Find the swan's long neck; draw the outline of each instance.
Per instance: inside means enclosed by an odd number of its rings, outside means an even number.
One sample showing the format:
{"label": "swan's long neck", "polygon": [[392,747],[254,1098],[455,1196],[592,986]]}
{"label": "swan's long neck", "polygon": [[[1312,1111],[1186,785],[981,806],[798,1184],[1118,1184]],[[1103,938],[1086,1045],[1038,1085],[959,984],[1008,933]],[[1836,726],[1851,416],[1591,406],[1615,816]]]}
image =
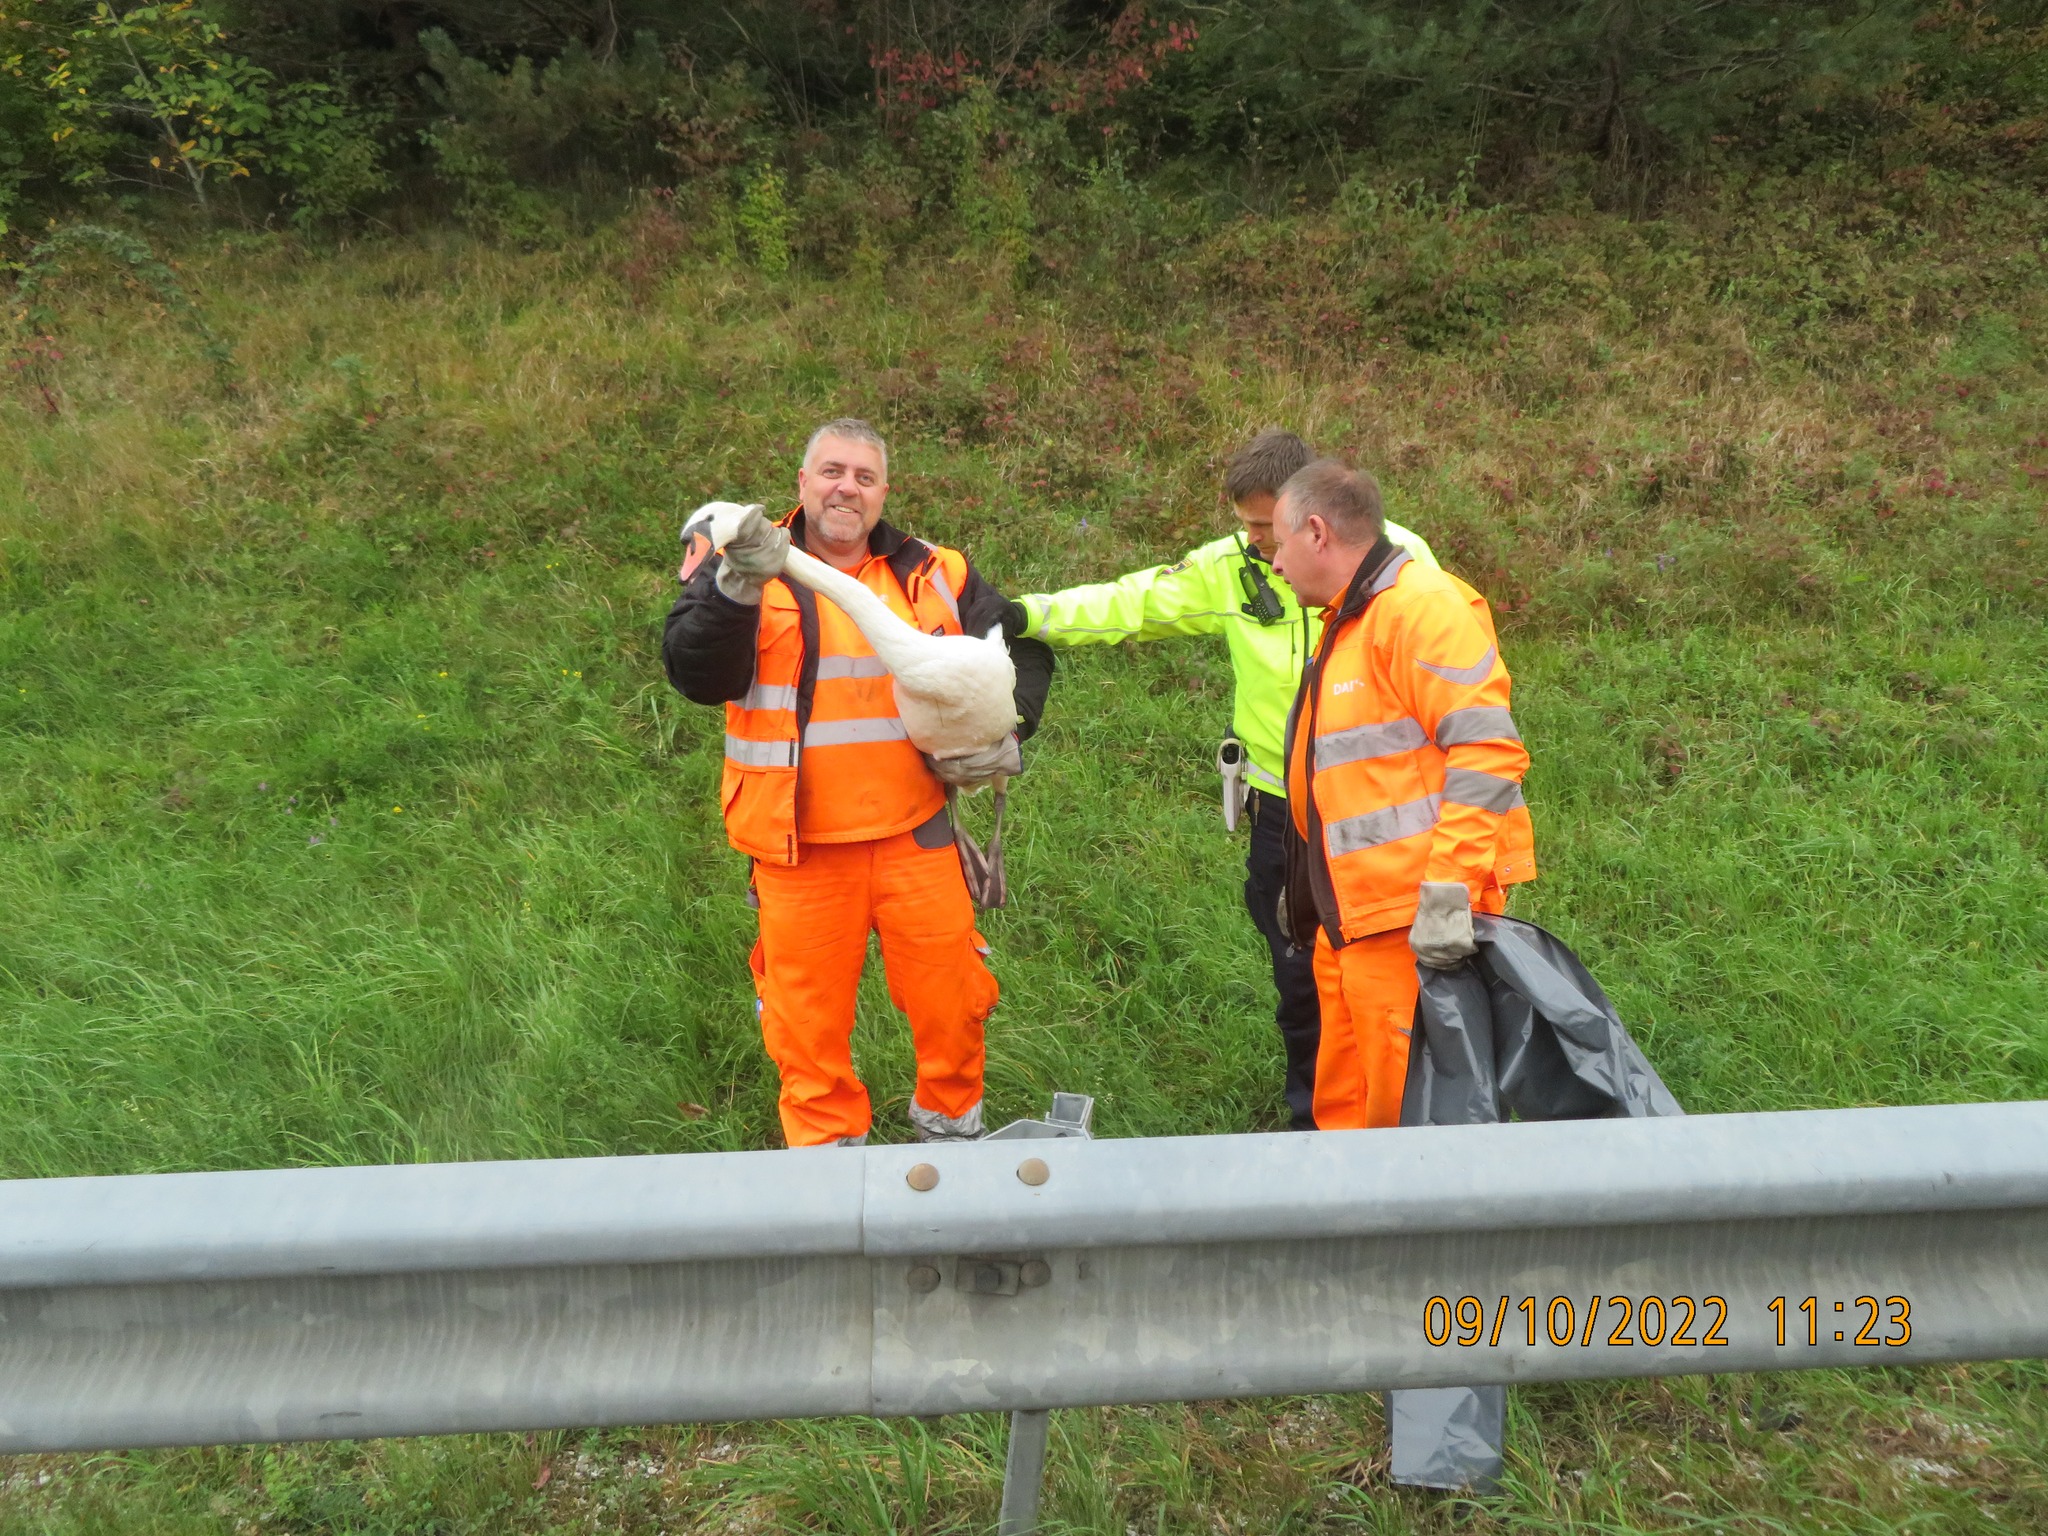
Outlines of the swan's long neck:
{"label": "swan's long neck", "polygon": [[793,546],[787,553],[784,574],[833,601],[860,630],[885,662],[902,639],[919,635],[876,594],[849,575]]}
{"label": "swan's long neck", "polygon": [[[783,574],[833,601],[849,617],[892,671],[905,661],[904,643],[922,640],[921,633],[898,616],[881,598],[858,581],[797,547],[788,549]],[[715,516],[711,528],[712,547],[721,548],[735,537],[747,509],[734,503]]]}

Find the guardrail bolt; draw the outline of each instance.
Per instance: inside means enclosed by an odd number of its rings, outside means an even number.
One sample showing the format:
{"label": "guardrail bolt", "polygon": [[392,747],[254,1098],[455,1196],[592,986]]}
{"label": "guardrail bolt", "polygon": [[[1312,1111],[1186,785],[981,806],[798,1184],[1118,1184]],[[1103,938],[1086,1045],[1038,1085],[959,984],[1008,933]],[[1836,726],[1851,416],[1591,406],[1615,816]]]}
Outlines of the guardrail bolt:
{"label": "guardrail bolt", "polygon": [[1019,1281],[1023,1286],[1031,1288],[1041,1287],[1049,1282],[1052,1276],[1051,1266],[1047,1261],[1037,1259],[1023,1261],[1019,1270]]}
{"label": "guardrail bolt", "polygon": [[913,1191],[927,1192],[936,1187],[939,1182],[939,1171],[934,1165],[927,1163],[915,1164],[908,1172],[905,1180]]}
{"label": "guardrail bolt", "polygon": [[1030,1158],[1023,1161],[1017,1168],[1017,1178],[1028,1186],[1040,1186],[1046,1183],[1049,1178],[1049,1166],[1040,1158]]}
{"label": "guardrail bolt", "polygon": [[911,1266],[906,1275],[907,1284],[912,1291],[918,1294],[928,1294],[937,1289],[941,1282],[941,1274],[935,1266],[927,1264]]}

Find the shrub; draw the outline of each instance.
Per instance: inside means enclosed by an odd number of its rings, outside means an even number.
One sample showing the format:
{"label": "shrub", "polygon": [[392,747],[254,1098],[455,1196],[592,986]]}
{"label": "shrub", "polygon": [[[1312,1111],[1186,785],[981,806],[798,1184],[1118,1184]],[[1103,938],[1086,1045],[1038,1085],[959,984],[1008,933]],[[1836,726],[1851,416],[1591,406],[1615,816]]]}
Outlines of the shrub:
{"label": "shrub", "polygon": [[420,139],[434,154],[436,172],[458,194],[454,212],[479,233],[523,244],[532,244],[549,236],[556,228],[553,206],[540,192],[518,186],[504,157],[497,153],[484,129],[451,117],[423,131]]}
{"label": "shrub", "polygon": [[379,134],[392,114],[358,107],[341,81],[280,83],[272,72],[228,48],[226,32],[191,0],[126,8],[56,4],[12,25],[8,49],[0,58],[0,228],[25,183],[36,180],[84,185],[137,180],[180,183],[203,210],[219,184],[267,172],[277,178],[299,221],[340,215],[388,186]]}
{"label": "shrub", "polygon": [[51,68],[46,83],[62,116],[103,131],[92,142],[111,152],[121,139],[105,131],[124,121],[140,128],[150,169],[183,179],[200,208],[206,208],[210,181],[246,176],[262,157],[262,139],[273,118],[270,73],[226,49],[222,28],[187,0],[115,11],[102,0],[71,35],[71,48],[51,47]]}
{"label": "shrub", "polygon": [[656,146],[685,180],[722,177],[770,152],[777,140],[769,98],[741,62],[735,59],[700,83],[693,69],[672,72],[656,101],[653,113]]}
{"label": "shrub", "polygon": [[344,218],[392,187],[380,135],[391,123],[393,114],[387,106],[367,109],[354,106],[341,82],[297,82],[277,94],[273,123],[267,136],[265,160],[269,170],[284,182],[296,224]]}
{"label": "shrub", "polygon": [[630,48],[602,60],[573,38],[554,59],[539,63],[521,52],[504,71],[463,52],[444,30],[430,29],[419,36],[431,73],[426,82],[445,124],[432,130],[443,173],[458,186],[471,207],[505,201],[480,189],[485,182],[528,186],[593,169],[646,175],[661,168],[659,129],[675,79],[656,39],[650,32],[637,34]]}
{"label": "shrub", "polygon": [[39,181],[54,185],[67,170],[59,147],[67,126],[46,83],[48,59],[32,30],[16,26],[0,32],[0,235],[5,235],[27,187]]}
{"label": "shrub", "polygon": [[1046,136],[1025,113],[1001,103],[986,81],[970,81],[957,102],[923,117],[918,149],[943,179],[951,208],[969,244],[990,254],[1014,272],[1029,257],[1035,224],[1033,197],[1041,178]]}
{"label": "shrub", "polygon": [[735,213],[739,233],[753,262],[770,276],[780,276],[788,270],[791,256],[790,236],[795,217],[787,199],[785,177],[772,162],[761,161],[745,177]]}

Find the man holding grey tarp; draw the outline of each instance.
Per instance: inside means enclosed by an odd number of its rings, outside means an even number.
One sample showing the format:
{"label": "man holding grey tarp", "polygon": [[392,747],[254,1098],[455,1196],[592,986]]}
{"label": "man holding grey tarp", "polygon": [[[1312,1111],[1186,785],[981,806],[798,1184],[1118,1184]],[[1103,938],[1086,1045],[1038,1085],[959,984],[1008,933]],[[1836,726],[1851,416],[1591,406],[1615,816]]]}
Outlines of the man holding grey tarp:
{"label": "man holding grey tarp", "polygon": [[[1283,485],[1275,512],[1274,569],[1304,605],[1323,608],[1323,631],[1288,721],[1286,755],[1290,830],[1284,926],[1296,943],[1312,946],[1324,1030],[1316,1068],[1315,1116],[1319,1129],[1392,1127],[1402,1122],[1421,972],[1459,969],[1477,950],[1473,914],[1504,912],[1507,886],[1535,878],[1533,834],[1520,783],[1530,762],[1509,709],[1510,684],[1484,598],[1449,573],[1421,567],[1387,536],[1376,482],[1331,459],[1304,466]],[[1490,1385],[1388,1392],[1392,1478],[1399,1483],[1485,1491],[1500,1475],[1506,1389]]]}

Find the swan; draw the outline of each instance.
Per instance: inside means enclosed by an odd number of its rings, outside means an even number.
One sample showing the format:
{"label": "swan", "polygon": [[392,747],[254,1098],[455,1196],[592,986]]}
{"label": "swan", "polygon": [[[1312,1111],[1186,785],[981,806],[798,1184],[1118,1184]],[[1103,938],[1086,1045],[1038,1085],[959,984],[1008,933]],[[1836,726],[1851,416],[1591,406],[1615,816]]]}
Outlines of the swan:
{"label": "swan", "polygon": [[[891,674],[898,711],[912,745],[934,758],[957,758],[990,747],[1016,728],[1015,670],[999,625],[983,636],[925,634],[896,614],[883,599],[849,575],[793,545],[788,550],[783,574],[833,602],[856,625]],[[710,512],[708,538],[711,549],[722,549],[737,534],[740,521],[753,507],[716,501],[698,510],[691,522]]]}

